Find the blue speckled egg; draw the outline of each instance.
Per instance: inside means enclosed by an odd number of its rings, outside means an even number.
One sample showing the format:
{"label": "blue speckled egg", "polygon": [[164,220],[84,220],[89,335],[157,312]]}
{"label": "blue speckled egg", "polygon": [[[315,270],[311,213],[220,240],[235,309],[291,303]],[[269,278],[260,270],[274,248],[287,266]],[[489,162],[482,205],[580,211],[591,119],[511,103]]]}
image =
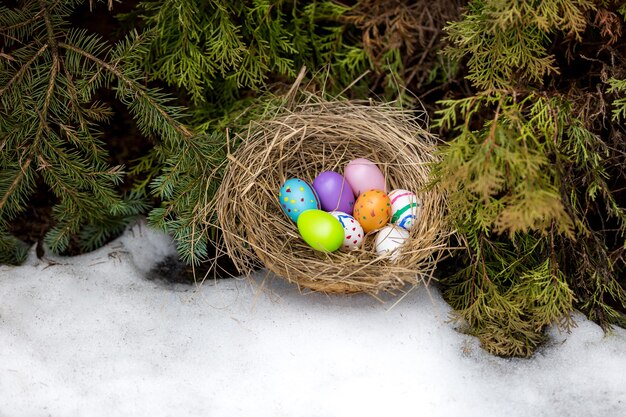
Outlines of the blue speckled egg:
{"label": "blue speckled egg", "polygon": [[284,212],[292,221],[297,222],[299,215],[306,210],[315,209],[320,209],[320,204],[318,196],[312,186],[305,181],[297,178],[291,178],[286,181],[280,189],[279,198],[279,202]]}

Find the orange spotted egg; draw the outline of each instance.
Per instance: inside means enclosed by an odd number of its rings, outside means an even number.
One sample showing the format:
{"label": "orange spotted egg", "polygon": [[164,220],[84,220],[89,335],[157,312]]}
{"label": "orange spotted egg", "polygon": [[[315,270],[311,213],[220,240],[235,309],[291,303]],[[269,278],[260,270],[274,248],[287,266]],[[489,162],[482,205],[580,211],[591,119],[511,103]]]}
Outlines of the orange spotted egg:
{"label": "orange spotted egg", "polygon": [[389,221],[391,217],[391,203],[389,197],[384,191],[378,190],[370,190],[361,194],[356,201],[354,205],[354,211],[353,216],[361,225],[365,233],[384,227]]}

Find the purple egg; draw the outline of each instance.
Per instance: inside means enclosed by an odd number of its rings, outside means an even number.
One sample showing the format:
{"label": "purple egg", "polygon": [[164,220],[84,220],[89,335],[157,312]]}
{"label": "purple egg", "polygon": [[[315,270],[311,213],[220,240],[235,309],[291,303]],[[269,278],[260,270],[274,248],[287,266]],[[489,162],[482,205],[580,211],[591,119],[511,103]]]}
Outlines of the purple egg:
{"label": "purple egg", "polygon": [[333,211],[341,211],[352,215],[355,199],[354,194],[350,185],[341,174],[331,171],[326,171],[319,174],[315,179],[312,184],[320,200],[322,209],[328,212]]}

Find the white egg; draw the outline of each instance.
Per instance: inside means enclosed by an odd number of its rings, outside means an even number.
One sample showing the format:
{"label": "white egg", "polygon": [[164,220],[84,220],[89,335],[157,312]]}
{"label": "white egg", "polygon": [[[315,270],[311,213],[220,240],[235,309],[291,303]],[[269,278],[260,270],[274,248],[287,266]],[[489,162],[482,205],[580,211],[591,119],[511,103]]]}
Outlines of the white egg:
{"label": "white egg", "polygon": [[398,250],[405,242],[409,237],[409,232],[403,228],[393,225],[387,225],[378,231],[375,242],[375,250],[378,255],[390,255],[391,260],[395,260],[399,254]]}
{"label": "white egg", "polygon": [[341,249],[349,250],[356,249],[362,246],[364,238],[364,232],[362,227],[354,217],[344,212],[338,211],[333,211],[329,213],[338,219],[344,229],[344,241]]}
{"label": "white egg", "polygon": [[411,230],[416,221],[421,204],[420,200],[413,192],[402,189],[398,189],[391,191],[388,195],[391,202],[391,210],[392,212],[391,223],[401,227],[407,230]]}

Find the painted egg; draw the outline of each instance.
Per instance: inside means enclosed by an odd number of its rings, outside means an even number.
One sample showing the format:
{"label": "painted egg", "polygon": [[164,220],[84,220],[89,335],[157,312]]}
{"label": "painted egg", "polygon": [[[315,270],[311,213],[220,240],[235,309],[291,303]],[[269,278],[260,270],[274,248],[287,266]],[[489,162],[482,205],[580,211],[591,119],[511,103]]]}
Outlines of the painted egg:
{"label": "painted egg", "polygon": [[421,203],[417,196],[413,192],[402,189],[397,189],[390,192],[389,196],[391,203],[391,208],[392,212],[391,223],[399,226],[407,230],[411,230],[417,219],[418,211],[421,207]]}
{"label": "painted egg", "polygon": [[338,211],[332,211],[330,214],[338,220],[343,228],[344,232],[344,238],[342,248],[346,250],[358,249],[362,244],[364,239],[364,232],[362,227],[354,217],[344,212]]}
{"label": "painted egg", "polygon": [[399,254],[397,251],[406,241],[409,237],[409,232],[403,228],[393,225],[388,225],[379,230],[376,236],[375,243],[375,250],[378,255],[390,255],[391,260],[395,260]]}
{"label": "painted egg", "polygon": [[279,201],[284,212],[292,221],[297,222],[301,213],[307,210],[320,208],[319,200],[314,189],[306,181],[296,178],[291,178],[284,183],[280,190],[279,197]]}
{"label": "painted egg", "polygon": [[307,244],[311,246],[315,250],[327,252],[334,252],[342,246],[344,239],[344,229],[338,219],[324,211],[316,209],[312,209],[304,212],[298,218],[297,224],[300,234]]}
{"label": "painted egg", "polygon": [[384,175],[376,165],[370,160],[363,158],[359,158],[351,161],[347,164],[344,170],[344,176],[354,192],[355,196],[360,196],[363,192],[374,189],[385,191],[387,190]]}
{"label": "painted egg", "polygon": [[391,217],[391,205],[390,200],[386,193],[380,190],[370,190],[361,194],[355,202],[354,211],[354,217],[361,225],[366,233],[375,230],[384,226],[388,223]]}
{"label": "painted egg", "polygon": [[319,174],[315,179],[312,184],[319,198],[322,209],[329,212],[337,210],[345,213],[352,214],[355,199],[354,194],[352,189],[343,176],[333,171],[326,171]]}

